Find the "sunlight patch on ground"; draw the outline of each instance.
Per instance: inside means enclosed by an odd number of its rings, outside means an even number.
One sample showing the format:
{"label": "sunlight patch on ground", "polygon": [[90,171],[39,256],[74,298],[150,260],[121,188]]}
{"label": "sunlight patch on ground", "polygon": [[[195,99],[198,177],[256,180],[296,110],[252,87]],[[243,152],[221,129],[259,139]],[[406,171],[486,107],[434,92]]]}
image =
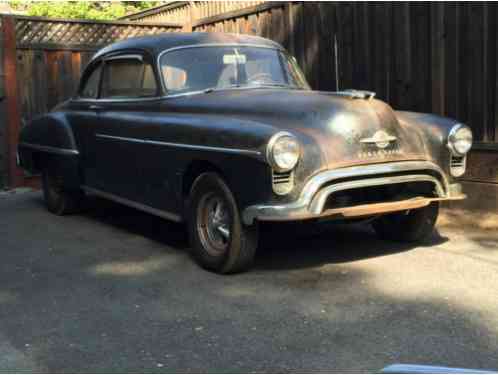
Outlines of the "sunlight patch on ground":
{"label": "sunlight patch on ground", "polygon": [[162,256],[164,257],[154,257],[143,260],[131,261],[116,261],[99,264],[93,267],[90,272],[95,275],[126,276],[140,276],[163,270],[170,267],[177,262],[170,257]]}

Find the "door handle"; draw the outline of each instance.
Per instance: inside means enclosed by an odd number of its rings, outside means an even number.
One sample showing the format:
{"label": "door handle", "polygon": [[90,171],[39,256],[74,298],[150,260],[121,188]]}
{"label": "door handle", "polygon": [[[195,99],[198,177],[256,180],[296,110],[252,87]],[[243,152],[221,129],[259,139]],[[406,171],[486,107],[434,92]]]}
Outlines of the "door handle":
{"label": "door handle", "polygon": [[90,110],[99,111],[103,109],[103,107],[98,105],[91,105],[87,108]]}

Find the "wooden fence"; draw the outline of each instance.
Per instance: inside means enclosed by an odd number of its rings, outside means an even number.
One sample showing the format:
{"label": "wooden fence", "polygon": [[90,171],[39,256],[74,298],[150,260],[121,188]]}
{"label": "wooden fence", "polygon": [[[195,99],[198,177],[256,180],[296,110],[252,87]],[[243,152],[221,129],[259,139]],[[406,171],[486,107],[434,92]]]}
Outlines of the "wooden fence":
{"label": "wooden fence", "polygon": [[[44,112],[73,92],[81,68],[95,49],[112,41],[144,33],[156,33],[166,31],[214,31],[252,34],[275,39],[295,55],[314,89],[329,90],[352,88],[371,90],[395,108],[440,114],[468,123],[473,129],[477,144],[470,157],[467,179],[498,183],[498,77],[497,70],[498,30],[497,26],[498,6],[491,3],[361,3],[337,2],[203,2],[175,2],[129,16],[123,21],[111,23],[38,19],[19,17],[13,19],[15,26],[15,54],[7,53],[1,61],[15,59],[14,69],[20,109],[20,120],[26,121],[36,114]],[[10,97],[0,103],[0,114],[15,104],[10,93]],[[6,69],[0,64],[0,75]],[[7,29],[3,27],[5,41]]]}

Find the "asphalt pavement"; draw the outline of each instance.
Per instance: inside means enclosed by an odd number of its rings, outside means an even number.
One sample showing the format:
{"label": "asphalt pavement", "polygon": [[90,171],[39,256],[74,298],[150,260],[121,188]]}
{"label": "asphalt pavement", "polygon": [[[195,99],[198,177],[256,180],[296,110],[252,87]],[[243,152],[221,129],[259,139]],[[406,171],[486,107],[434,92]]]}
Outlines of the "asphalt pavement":
{"label": "asphalt pavement", "polygon": [[441,228],[431,240],[415,247],[378,240],[367,225],[333,226],[319,235],[298,235],[287,227],[265,227],[253,270],[239,275],[220,276],[201,269],[189,259],[186,233],[182,226],[106,201],[93,199],[85,213],[59,218],[46,211],[39,191],[0,195],[0,372],[353,372],[376,371],[392,363],[411,363],[498,370],[498,232],[492,231]]}

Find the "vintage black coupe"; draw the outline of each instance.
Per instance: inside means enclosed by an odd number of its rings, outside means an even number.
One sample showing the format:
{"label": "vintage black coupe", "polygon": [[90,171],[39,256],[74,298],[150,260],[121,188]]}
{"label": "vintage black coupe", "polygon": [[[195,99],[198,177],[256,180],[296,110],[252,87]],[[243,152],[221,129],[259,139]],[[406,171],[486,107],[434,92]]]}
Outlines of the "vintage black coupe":
{"label": "vintage black coupe", "polygon": [[382,238],[406,241],[419,240],[433,233],[440,202],[465,198],[456,179],[464,173],[467,153],[472,145],[472,133],[468,127],[451,119],[429,114],[396,111],[367,91],[320,92],[311,90],[296,62],[279,44],[259,37],[216,33],[170,33],[164,35],[131,39],[113,44],[97,52],[84,71],[76,96],[24,126],[19,140],[18,153],[20,166],[33,173],[42,172],[44,196],[49,211],[60,215],[76,211],[86,194],[95,194],[164,218],[187,223],[193,257],[205,268],[222,273],[241,271],[251,265],[258,242],[258,224],[267,221],[307,222],[368,219]]}

